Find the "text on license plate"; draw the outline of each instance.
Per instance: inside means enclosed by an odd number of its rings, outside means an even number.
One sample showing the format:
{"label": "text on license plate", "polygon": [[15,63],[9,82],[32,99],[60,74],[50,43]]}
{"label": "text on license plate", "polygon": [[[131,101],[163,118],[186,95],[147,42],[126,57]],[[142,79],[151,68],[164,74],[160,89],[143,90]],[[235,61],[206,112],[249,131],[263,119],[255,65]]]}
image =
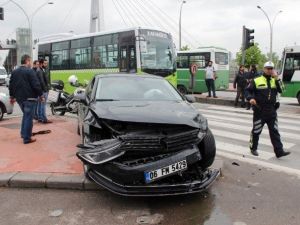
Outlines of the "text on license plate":
{"label": "text on license plate", "polygon": [[168,166],[155,170],[147,172],[144,173],[145,177],[146,184],[147,183],[149,183],[159,178],[170,175],[171,174],[175,173],[179,171],[185,170],[187,168],[187,164],[186,160],[182,160],[182,161],[177,162]]}

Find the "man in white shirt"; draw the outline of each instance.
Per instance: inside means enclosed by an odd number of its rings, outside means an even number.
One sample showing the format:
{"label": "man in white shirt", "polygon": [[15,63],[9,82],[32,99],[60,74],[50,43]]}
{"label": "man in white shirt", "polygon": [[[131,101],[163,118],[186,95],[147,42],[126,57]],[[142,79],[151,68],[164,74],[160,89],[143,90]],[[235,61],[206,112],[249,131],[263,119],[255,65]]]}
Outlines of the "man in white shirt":
{"label": "man in white shirt", "polygon": [[208,91],[208,96],[206,97],[211,97],[211,92],[213,92],[213,97],[216,98],[217,98],[215,90],[215,86],[216,72],[213,66],[213,62],[211,61],[209,61],[208,65],[205,69],[205,80]]}

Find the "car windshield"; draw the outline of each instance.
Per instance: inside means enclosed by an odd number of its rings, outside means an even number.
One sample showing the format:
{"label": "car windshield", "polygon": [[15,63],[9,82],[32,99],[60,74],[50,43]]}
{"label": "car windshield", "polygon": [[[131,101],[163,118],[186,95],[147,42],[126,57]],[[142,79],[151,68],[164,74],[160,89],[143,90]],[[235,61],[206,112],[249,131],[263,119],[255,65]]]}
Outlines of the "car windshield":
{"label": "car windshield", "polygon": [[182,98],[171,84],[167,81],[163,79],[152,78],[146,77],[142,77],[137,75],[132,77],[104,77],[99,79],[96,94],[96,101],[126,101],[130,100],[139,101],[182,101]]}

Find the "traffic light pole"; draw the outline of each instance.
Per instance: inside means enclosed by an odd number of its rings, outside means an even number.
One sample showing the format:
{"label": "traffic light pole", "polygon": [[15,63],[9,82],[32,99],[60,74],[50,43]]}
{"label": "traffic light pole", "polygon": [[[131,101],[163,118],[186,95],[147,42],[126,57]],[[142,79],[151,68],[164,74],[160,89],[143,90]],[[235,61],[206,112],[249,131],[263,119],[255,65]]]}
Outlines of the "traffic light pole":
{"label": "traffic light pole", "polygon": [[246,42],[245,38],[246,40],[246,36],[245,31],[246,29],[244,25],[243,27],[242,42],[242,65],[246,64],[245,63],[245,53],[246,49],[245,48]]}

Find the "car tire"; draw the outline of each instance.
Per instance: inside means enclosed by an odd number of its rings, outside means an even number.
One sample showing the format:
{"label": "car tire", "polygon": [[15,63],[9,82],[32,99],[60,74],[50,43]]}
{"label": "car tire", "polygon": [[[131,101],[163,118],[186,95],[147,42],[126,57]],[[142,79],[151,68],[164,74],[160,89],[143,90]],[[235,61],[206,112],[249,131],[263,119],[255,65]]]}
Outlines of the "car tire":
{"label": "car tire", "polygon": [[300,91],[297,96],[297,99],[300,106]]}
{"label": "car tire", "polygon": [[209,128],[206,135],[202,141],[199,145],[200,152],[202,157],[201,161],[199,163],[202,169],[206,169],[213,164],[215,158],[216,152],[216,146],[214,137]]}
{"label": "car tire", "polygon": [[55,106],[59,106],[58,105],[57,103],[51,103],[50,106],[52,114],[52,115],[56,115],[63,116],[65,115],[65,111],[59,111],[55,110]]}
{"label": "car tire", "polygon": [[3,105],[1,103],[0,106],[0,122],[2,120],[4,115],[5,109]]}
{"label": "car tire", "polygon": [[177,88],[179,92],[183,95],[186,95],[188,92],[185,86],[181,85],[178,85]]}

